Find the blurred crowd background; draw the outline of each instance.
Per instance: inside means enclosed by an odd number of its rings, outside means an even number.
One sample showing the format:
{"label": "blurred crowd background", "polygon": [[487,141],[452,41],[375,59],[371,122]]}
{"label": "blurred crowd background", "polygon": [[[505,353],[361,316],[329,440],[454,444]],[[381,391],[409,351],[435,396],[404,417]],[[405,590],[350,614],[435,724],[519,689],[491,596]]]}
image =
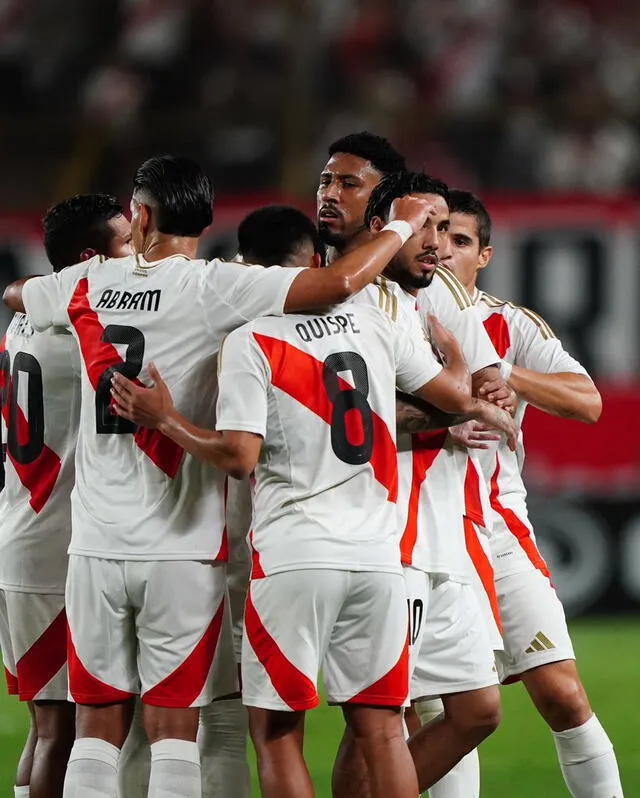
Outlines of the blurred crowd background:
{"label": "blurred crowd background", "polygon": [[[115,193],[127,205],[134,169],[150,155],[178,151],[199,160],[213,178],[217,196],[214,226],[203,244],[203,255],[234,255],[236,228],[243,215],[263,203],[287,200],[314,214],[314,192],[330,141],[363,128],[388,137],[414,168],[424,168],[453,185],[478,190],[493,213],[495,255],[483,284],[490,292],[538,310],[593,374],[604,396],[605,413],[595,429],[529,412],[526,476],[532,490],[532,514],[568,611],[640,611],[640,347],[640,3],[636,0],[0,0],[0,288],[17,277],[49,269],[42,251],[39,220],[47,206],[75,192]],[[0,335],[9,319],[0,307]]]}
{"label": "blurred crowd background", "polygon": [[102,187],[125,194],[135,165],[150,151],[190,151],[210,168],[220,192],[274,189],[301,196],[313,187],[318,156],[329,141],[346,130],[368,128],[390,137],[414,165],[423,165],[449,181],[509,192],[572,191],[610,194],[637,189],[640,178],[640,8],[634,0],[302,0],[0,0],[0,193],[0,207],[27,207],[60,195]]}

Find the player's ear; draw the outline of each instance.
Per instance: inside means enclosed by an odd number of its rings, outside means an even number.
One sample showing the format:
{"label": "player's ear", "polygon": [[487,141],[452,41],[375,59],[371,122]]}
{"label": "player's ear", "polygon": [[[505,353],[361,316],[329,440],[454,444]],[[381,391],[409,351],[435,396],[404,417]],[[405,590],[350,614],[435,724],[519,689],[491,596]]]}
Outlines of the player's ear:
{"label": "player's ear", "polygon": [[487,266],[491,259],[493,252],[492,246],[487,246],[481,250],[479,257],[478,268],[483,270]]}
{"label": "player's ear", "polygon": [[140,230],[145,238],[148,233],[149,232],[152,220],[152,210],[150,206],[140,203],[138,207],[139,221]]}
{"label": "player's ear", "polygon": [[83,262],[90,259],[94,257],[98,254],[96,250],[92,248],[85,248],[81,253],[79,262]]}
{"label": "player's ear", "polygon": [[310,261],[309,266],[312,268],[321,268],[323,264],[322,263],[322,255],[319,253],[314,253]]}
{"label": "player's ear", "polygon": [[377,216],[375,216],[371,221],[370,226],[370,230],[375,233],[379,233],[383,228],[386,224],[384,220]]}

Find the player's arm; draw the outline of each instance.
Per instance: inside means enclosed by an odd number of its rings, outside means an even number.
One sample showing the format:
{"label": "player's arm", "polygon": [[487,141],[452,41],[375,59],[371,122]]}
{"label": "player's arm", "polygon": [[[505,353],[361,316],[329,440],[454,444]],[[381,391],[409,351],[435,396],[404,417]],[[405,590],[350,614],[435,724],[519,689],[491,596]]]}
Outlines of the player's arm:
{"label": "player's arm", "polygon": [[597,423],[602,411],[602,401],[599,392],[590,378],[582,373],[562,372],[551,374],[533,371],[522,367],[514,366],[508,383],[520,397],[532,405],[547,413],[564,418],[574,419],[590,424]]}
{"label": "player's arm", "polygon": [[112,378],[112,392],[114,409],[117,414],[139,425],[158,430],[195,457],[238,478],[249,475],[255,468],[262,443],[262,436],[250,432],[227,430],[221,432],[201,428],[187,420],[176,410],[169,390],[154,364],[149,364],[149,373],[154,385],[148,388],[140,386],[116,372]]}
{"label": "player's arm", "polygon": [[[534,312],[524,308],[517,308],[511,320],[510,331],[514,340],[515,360],[508,382],[511,388],[524,400],[543,411],[559,417],[574,419],[593,424],[599,419],[602,409],[601,396],[583,366],[566,351],[547,323]],[[485,398],[492,399],[488,393]]]}
{"label": "player's arm", "polygon": [[29,280],[33,279],[36,275],[32,275],[25,278],[20,279],[8,285],[5,289],[2,297],[4,304],[8,306],[12,311],[16,312],[25,313],[25,308],[23,302],[23,285]]}
{"label": "player's arm", "polygon": [[[290,287],[284,305],[285,312],[290,313],[321,308],[347,300],[373,282],[403,245],[404,241],[397,232],[383,230],[370,241],[333,262],[327,269],[306,269],[299,273]],[[423,199],[415,196],[407,196],[393,200],[388,221],[407,222],[414,233],[422,229],[431,211],[432,205]]]}

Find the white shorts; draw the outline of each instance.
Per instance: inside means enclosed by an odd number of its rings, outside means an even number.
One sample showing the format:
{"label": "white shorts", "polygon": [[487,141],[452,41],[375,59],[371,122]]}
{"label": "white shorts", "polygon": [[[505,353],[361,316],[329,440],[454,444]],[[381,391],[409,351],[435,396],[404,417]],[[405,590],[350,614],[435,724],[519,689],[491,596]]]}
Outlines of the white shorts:
{"label": "white shorts", "polygon": [[354,703],[383,706],[403,706],[408,697],[408,630],[406,596],[401,574],[314,569],[280,573],[251,581],[245,612],[245,633],[242,652],[243,703],[250,706],[283,711],[305,711],[318,705],[317,678],[322,668],[328,701],[335,704]]}
{"label": "white shorts", "polygon": [[408,566],[404,571],[405,586],[409,603],[411,630],[410,668],[411,674],[411,700],[445,695],[488,687],[498,683],[493,650],[486,623],[474,589],[471,585],[437,578]]}
{"label": "white shorts", "polygon": [[502,628],[495,584],[495,577],[492,560],[490,540],[477,524],[465,516],[463,521],[467,554],[469,555],[471,584],[476,594],[489,634],[492,646],[494,651],[501,651],[504,647],[502,636]]}
{"label": "white shorts", "polygon": [[73,700],[81,704],[98,705],[125,700],[139,693],[145,704],[173,708],[197,707],[238,690],[226,591],[225,565],[191,561],[120,561],[70,555],[66,595],[69,626],[69,689]]}
{"label": "white shorts", "polygon": [[500,578],[496,582],[496,587],[503,629],[504,652],[496,652],[496,662],[501,683],[507,683],[517,681],[521,673],[542,665],[575,658],[563,607],[549,579],[537,569],[533,569]]}
{"label": "white shorts", "polygon": [[17,694],[22,701],[42,700],[55,701],[66,701],[68,694],[67,667],[67,624],[64,596],[0,590],[0,644],[9,694]]}

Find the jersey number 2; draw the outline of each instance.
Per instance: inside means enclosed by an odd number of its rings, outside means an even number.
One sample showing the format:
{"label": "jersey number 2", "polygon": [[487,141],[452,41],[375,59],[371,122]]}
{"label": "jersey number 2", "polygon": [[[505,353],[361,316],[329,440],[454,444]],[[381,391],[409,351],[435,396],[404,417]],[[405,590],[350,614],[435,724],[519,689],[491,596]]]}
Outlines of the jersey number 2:
{"label": "jersey number 2", "polygon": [[126,352],[124,361],[113,365],[106,369],[100,376],[95,395],[96,423],[96,433],[101,434],[134,434],[138,428],[134,423],[112,413],[110,408],[111,398],[111,378],[116,371],[131,380],[136,380],[142,368],[145,348],[145,341],[143,333],[135,327],[120,325],[108,325],[104,330],[100,340],[104,343],[117,344],[127,344]]}
{"label": "jersey number 2", "polygon": [[[368,401],[369,387],[369,379],[366,364],[362,356],[354,352],[333,353],[324,361],[323,376],[324,387],[332,404],[331,423],[331,442],[334,453],[343,462],[354,465],[364,464],[370,460],[373,450],[373,413]],[[355,427],[356,415],[360,422],[359,442],[349,441],[348,426]],[[355,387],[345,386],[345,381],[338,376],[342,372],[350,372]]]}
{"label": "jersey number 2", "polygon": [[[20,465],[28,465],[38,458],[44,446],[44,408],[42,371],[39,363],[33,355],[21,351],[15,355],[12,369],[9,353],[5,351],[0,354],[0,370],[3,375],[3,389],[0,403],[3,411],[8,407],[8,420],[7,449],[12,459]],[[22,412],[18,404],[21,374],[28,374],[27,391],[27,405],[26,424],[19,422]]]}

